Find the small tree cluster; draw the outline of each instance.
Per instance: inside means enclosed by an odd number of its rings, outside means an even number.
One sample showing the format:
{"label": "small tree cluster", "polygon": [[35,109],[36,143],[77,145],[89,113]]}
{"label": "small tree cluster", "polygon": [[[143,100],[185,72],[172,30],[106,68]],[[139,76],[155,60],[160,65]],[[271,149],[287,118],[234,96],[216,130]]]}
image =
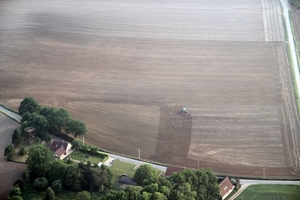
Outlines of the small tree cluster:
{"label": "small tree cluster", "polygon": [[86,125],[82,122],[78,120],[72,118],[69,112],[65,109],[59,109],[51,107],[46,107],[42,108],[32,97],[26,97],[21,103],[19,109],[19,114],[22,115],[22,119],[21,123],[22,123],[21,129],[25,138],[26,136],[24,130],[27,127],[35,127],[35,136],[40,138],[46,141],[50,139],[47,133],[51,133],[57,135],[63,133],[72,134],[76,137],[77,136],[83,135],[87,132]]}

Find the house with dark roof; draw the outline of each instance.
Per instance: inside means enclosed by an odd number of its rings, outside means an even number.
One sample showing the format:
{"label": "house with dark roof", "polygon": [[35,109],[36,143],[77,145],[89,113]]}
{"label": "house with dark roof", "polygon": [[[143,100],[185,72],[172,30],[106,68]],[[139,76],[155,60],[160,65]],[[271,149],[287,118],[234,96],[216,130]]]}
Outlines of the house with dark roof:
{"label": "house with dark roof", "polygon": [[52,141],[48,146],[49,149],[54,153],[54,157],[58,159],[62,159],[70,153],[71,153],[71,146],[68,142],[52,140]]}
{"label": "house with dark roof", "polygon": [[227,176],[219,185],[220,189],[220,193],[222,197],[222,199],[224,199],[232,192],[235,187],[231,182]]}
{"label": "house with dark roof", "polygon": [[179,172],[184,170],[185,168],[185,167],[170,165],[168,166],[167,167],[165,175],[166,176],[168,177],[172,175],[173,172]]}

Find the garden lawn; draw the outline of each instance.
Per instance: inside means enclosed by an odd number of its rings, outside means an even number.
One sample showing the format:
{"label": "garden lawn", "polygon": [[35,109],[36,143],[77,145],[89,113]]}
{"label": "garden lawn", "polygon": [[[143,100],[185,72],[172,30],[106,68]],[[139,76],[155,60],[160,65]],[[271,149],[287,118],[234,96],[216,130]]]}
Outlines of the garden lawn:
{"label": "garden lawn", "polygon": [[113,174],[113,182],[114,184],[118,182],[119,179],[122,174],[126,174],[129,176],[127,177],[133,178],[135,171],[133,168],[135,167],[135,165],[130,163],[123,162],[116,159],[114,163],[110,168]]}
{"label": "garden lawn", "polygon": [[246,188],[246,190],[239,195],[236,199],[237,200],[271,200],[275,199],[286,200],[299,200],[300,198],[300,185],[278,185],[268,184],[270,185],[264,184],[260,184],[258,185],[252,185]]}
{"label": "garden lawn", "polygon": [[[80,161],[85,163],[89,161],[93,164],[101,162],[103,162],[103,159],[107,158],[106,157],[98,155],[93,155],[89,153],[84,152],[80,150],[75,150],[77,151],[73,151],[68,157],[69,158]],[[87,156],[89,157],[84,157]]]}

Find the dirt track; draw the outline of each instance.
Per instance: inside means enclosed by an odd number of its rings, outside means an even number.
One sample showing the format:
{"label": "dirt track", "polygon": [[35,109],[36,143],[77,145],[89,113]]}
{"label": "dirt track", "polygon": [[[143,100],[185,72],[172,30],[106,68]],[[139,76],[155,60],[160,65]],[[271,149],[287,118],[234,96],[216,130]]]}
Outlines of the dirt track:
{"label": "dirt track", "polygon": [[[285,51],[285,43],[281,41],[282,37],[277,7],[264,1],[266,5],[272,5],[276,12],[264,13],[260,1],[229,1],[225,4],[202,1],[191,1],[183,7],[180,1],[171,1],[164,4],[147,1],[140,2],[126,1],[116,7],[116,2],[101,2],[88,1],[85,8],[73,7],[64,12],[69,2],[62,1],[61,7],[51,4],[52,9],[45,11],[43,5],[48,5],[48,1],[35,1],[25,4],[17,0],[0,4],[0,15],[8,16],[13,23],[8,24],[4,21],[0,21],[0,69],[0,90],[4,92],[6,99],[20,99],[26,96],[32,96],[44,104],[67,107],[74,117],[80,119],[87,124],[89,132],[85,138],[86,142],[116,153],[137,157],[137,149],[141,148],[141,158],[197,168],[197,159],[203,167],[210,167],[218,173],[222,173],[255,176],[261,176],[263,167],[267,167],[266,176],[273,177],[290,177],[293,164],[293,153],[292,140],[289,136],[291,131],[298,131],[298,119],[295,112],[288,66]],[[180,116],[168,120],[163,114],[168,105],[185,106],[190,113],[189,121],[180,121]],[[22,7],[22,14],[14,15],[8,14],[13,5]],[[279,29],[275,35],[266,37],[266,30],[270,31]],[[38,10],[30,11],[30,4],[39,4]],[[182,140],[180,135],[186,130],[188,137]],[[187,127],[179,129],[180,124]],[[265,42],[266,38],[272,42]]]}

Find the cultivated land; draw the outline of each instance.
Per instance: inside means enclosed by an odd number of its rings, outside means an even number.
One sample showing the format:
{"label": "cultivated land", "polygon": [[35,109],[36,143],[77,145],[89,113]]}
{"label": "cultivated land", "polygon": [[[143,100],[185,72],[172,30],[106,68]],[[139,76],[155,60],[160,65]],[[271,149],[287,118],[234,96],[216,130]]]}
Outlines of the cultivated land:
{"label": "cultivated land", "polygon": [[8,162],[6,161],[6,157],[3,156],[4,152],[4,150],[11,142],[11,137],[13,133],[13,131],[17,128],[19,128],[19,124],[13,120],[0,113],[0,199],[5,199],[13,185],[14,181],[16,181],[21,176],[21,172],[26,168],[26,165],[18,163],[12,162]]}
{"label": "cultivated land", "polygon": [[[0,2],[0,20],[0,32],[0,90],[4,92],[7,105],[17,107],[15,99],[21,99],[28,95],[36,98],[39,102],[67,108],[73,116],[85,122],[89,131],[85,138],[86,142],[112,152],[137,157],[139,147],[142,159],[196,168],[199,161],[201,167],[211,167],[216,173],[261,177],[265,168],[267,177],[292,177],[293,167],[298,166],[297,138],[291,137],[297,133],[299,122],[296,111],[281,22],[279,1],[272,0],[210,1],[156,1],[97,1],[89,0],[83,4],[79,1],[60,1],[55,3],[45,0],[22,1],[14,0]],[[191,115],[182,116],[178,113],[185,106]],[[35,5],[35,9],[31,10],[31,5]]]}

